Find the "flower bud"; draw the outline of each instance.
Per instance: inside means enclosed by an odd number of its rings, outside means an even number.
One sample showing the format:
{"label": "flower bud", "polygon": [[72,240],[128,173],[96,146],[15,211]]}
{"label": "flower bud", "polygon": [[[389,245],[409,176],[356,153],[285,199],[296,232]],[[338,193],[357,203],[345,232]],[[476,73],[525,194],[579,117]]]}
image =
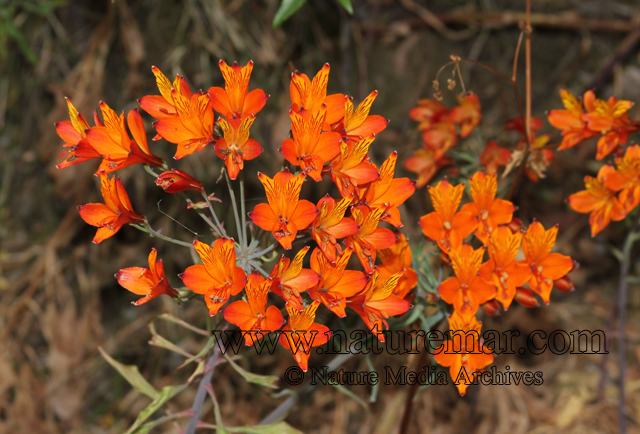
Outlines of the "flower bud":
{"label": "flower bud", "polygon": [[492,299],[485,303],[481,304],[482,309],[490,316],[499,316],[501,312],[499,303],[494,299]]}
{"label": "flower bud", "polygon": [[522,287],[516,288],[515,300],[520,304],[525,307],[530,308],[539,307],[539,300],[535,297],[535,293],[530,289]]}
{"label": "flower bud", "polygon": [[188,190],[196,190],[203,191],[203,184],[186,173],[176,169],[170,169],[172,170],[160,174],[156,179],[156,184],[168,193],[176,193]]}
{"label": "flower bud", "polygon": [[556,288],[560,291],[564,293],[567,293],[575,291],[575,288],[572,279],[567,275],[566,275],[561,278],[555,281],[554,284]]}
{"label": "flower bud", "polygon": [[195,203],[189,200],[188,199],[187,204],[188,204],[187,209],[204,209],[208,208],[208,203],[203,201]]}
{"label": "flower bud", "polygon": [[426,301],[430,304],[434,304],[438,303],[439,299],[439,297],[438,293],[434,292],[427,292],[427,294],[425,296]]}
{"label": "flower bud", "polygon": [[507,226],[511,231],[514,234],[519,232],[523,232],[524,228],[524,226],[521,219],[517,218],[518,217],[513,217],[510,223],[507,224]]}
{"label": "flower bud", "polygon": [[443,251],[442,250],[439,256],[439,257],[443,265],[444,265],[448,267],[452,267],[452,264],[451,259],[447,253]]}

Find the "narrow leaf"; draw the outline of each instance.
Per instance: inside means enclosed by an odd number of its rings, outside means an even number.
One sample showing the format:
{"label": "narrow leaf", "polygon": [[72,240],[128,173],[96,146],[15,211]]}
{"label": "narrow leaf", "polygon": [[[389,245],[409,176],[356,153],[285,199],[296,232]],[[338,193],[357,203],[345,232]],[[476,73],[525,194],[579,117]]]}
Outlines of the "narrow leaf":
{"label": "narrow leaf", "polygon": [[141,411],[138,417],[131,427],[127,430],[125,434],[132,434],[137,432],[142,426],[144,422],[164,404],[176,395],[184,390],[184,389],[190,385],[188,383],[178,386],[165,386],[158,395],[145,409]]}
{"label": "narrow leaf", "polygon": [[118,362],[107,354],[102,347],[98,347],[100,352],[107,362],[123,376],[134,388],[152,399],[156,399],[160,394],[140,373],[137,366],[133,365],[125,365]]}
{"label": "narrow leaf", "polygon": [[303,5],[307,0],[283,0],[274,18],[272,25],[274,29],[281,25],[285,21]]}
{"label": "narrow leaf", "polygon": [[339,4],[343,6],[347,12],[351,15],[354,13],[353,8],[351,1],[352,0],[336,0]]}
{"label": "narrow leaf", "polygon": [[210,336],[211,334],[210,332],[196,327],[176,317],[169,313],[165,313],[158,316],[157,318],[167,321],[172,322],[188,329],[204,336]]}
{"label": "narrow leaf", "polygon": [[235,363],[229,356],[225,354],[225,357],[234,370],[240,374],[247,382],[258,384],[262,386],[275,389],[279,387],[274,383],[277,381],[278,377],[274,376],[266,376],[255,374],[245,370]]}
{"label": "narrow leaf", "polygon": [[226,428],[227,431],[233,433],[260,434],[302,434],[302,432],[292,427],[285,422],[278,422],[273,424],[263,425],[248,426],[240,427]]}
{"label": "narrow leaf", "polygon": [[342,385],[338,384],[332,384],[333,386],[341,392],[355,401],[368,413],[366,414],[370,414],[370,409],[366,402],[352,391],[346,387]]}

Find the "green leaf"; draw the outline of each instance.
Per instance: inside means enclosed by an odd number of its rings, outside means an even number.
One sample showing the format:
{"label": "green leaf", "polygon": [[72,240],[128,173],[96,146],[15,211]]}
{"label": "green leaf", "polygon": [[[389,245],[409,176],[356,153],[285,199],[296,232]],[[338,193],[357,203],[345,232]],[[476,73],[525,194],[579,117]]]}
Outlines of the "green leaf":
{"label": "green leaf", "polygon": [[279,378],[275,376],[268,376],[258,375],[245,370],[235,363],[229,356],[225,354],[225,357],[234,370],[238,372],[247,382],[258,384],[262,386],[270,388],[277,389],[278,387],[275,383]]}
{"label": "green leaf", "polygon": [[211,333],[205,330],[196,327],[176,317],[169,313],[165,313],[158,316],[157,318],[167,321],[172,322],[188,329],[204,336],[211,336]]}
{"label": "green leaf", "polygon": [[370,414],[370,409],[366,402],[352,391],[348,388],[342,385],[338,384],[331,384],[337,389],[344,394],[349,397],[356,401],[359,405],[363,407],[367,413],[368,414]]}
{"label": "green leaf", "polygon": [[[144,422],[164,404],[176,395],[184,390],[189,384],[178,385],[180,386],[165,386],[158,395],[145,409],[141,411],[138,417],[131,427],[127,430],[125,434],[132,434],[140,431]],[[143,432],[148,432],[148,430],[144,430]]]}
{"label": "green leaf", "polygon": [[4,26],[8,35],[13,38],[18,45],[25,57],[34,65],[38,63],[38,57],[35,52],[32,51],[28,43],[21,32],[11,19],[3,19],[2,25]]}
{"label": "green leaf", "polygon": [[170,421],[177,419],[182,418],[192,417],[195,413],[190,409],[184,411],[161,417],[150,422],[148,422],[138,428],[137,434],[144,434],[149,433],[151,429]]}
{"label": "green leaf", "polygon": [[292,427],[285,422],[279,422],[271,424],[265,425],[261,425],[238,427],[228,428],[230,427],[224,427],[228,432],[235,433],[260,434],[302,434],[302,432]]}
{"label": "green leaf", "polygon": [[336,0],[337,2],[345,8],[350,15],[353,15],[354,11],[353,12],[353,7],[351,3],[351,0]]}
{"label": "green leaf", "polygon": [[125,365],[118,362],[107,354],[102,347],[98,347],[100,352],[107,362],[123,376],[134,388],[152,399],[156,399],[160,394],[140,373],[137,366],[133,365]]}
{"label": "green leaf", "polygon": [[272,25],[274,29],[281,25],[285,21],[303,5],[308,0],[283,0],[274,18]]}
{"label": "green leaf", "polygon": [[152,318],[148,325],[150,331],[152,335],[152,338],[149,342],[149,344],[155,346],[163,348],[175,352],[184,356],[189,359],[195,357],[175,344],[157,333],[157,332]]}

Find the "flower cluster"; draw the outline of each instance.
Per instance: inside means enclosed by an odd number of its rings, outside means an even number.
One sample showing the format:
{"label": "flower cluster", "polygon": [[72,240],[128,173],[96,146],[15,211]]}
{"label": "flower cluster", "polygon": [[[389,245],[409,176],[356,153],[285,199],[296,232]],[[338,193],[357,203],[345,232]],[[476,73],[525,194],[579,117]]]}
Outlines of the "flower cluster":
{"label": "flower cluster", "polygon": [[[518,219],[513,217],[516,207],[509,201],[496,198],[497,188],[497,176],[478,172],[470,179],[470,193],[472,201],[459,208],[465,188],[465,184],[452,185],[445,179],[429,189],[434,211],[422,217],[420,221],[424,235],[436,243],[442,251],[441,258],[452,266],[454,275],[441,283],[438,289],[441,298],[447,303],[453,305],[454,313],[450,320],[451,330],[465,330],[478,329],[482,326],[474,318],[479,307],[494,316],[500,309],[499,302],[506,311],[514,299],[527,307],[537,306],[537,302],[533,293],[538,294],[547,304],[555,281],[562,280],[560,288],[566,290],[571,285],[566,274],[574,268],[573,260],[567,256],[551,252],[555,243],[558,229],[557,225],[547,230],[536,220],[525,230]],[[484,358],[475,362],[468,361],[466,367],[470,372],[485,367],[491,360]],[[445,366],[456,366],[460,370],[460,361],[454,361],[447,355],[437,360]],[[472,234],[486,247],[475,248],[463,241]],[[461,381],[458,388],[462,395],[468,384]],[[515,259],[521,249],[524,259]],[[469,360],[460,353],[454,356]]]}
{"label": "flower cluster", "polygon": [[[342,94],[326,95],[330,67],[326,63],[313,79],[297,71],[291,75],[291,133],[279,149],[288,165],[272,177],[259,172],[258,177],[266,192],[266,202],[257,205],[247,214],[255,226],[272,234],[276,241],[268,247],[259,247],[259,235],[248,241],[245,226],[236,215],[237,240],[229,236],[216,215],[202,183],[179,169],[170,169],[165,162],[150,152],[142,119],[137,109],[119,116],[104,103],[100,103],[103,121],[94,113],[95,126],[91,128],[68,99],[70,120],[56,124],[66,157],[60,168],[102,157],[99,172],[105,204],[90,204],[79,207],[81,217],[88,223],[99,228],[94,240],[97,244],[115,234],[126,223],[158,237],[189,247],[191,243],[172,239],[152,230],[145,216],[134,212],[121,180],[107,174],[134,164],[144,164],[155,177],[155,184],[168,193],[199,191],[206,202],[187,202],[192,210],[210,209],[214,222],[205,217],[217,237],[212,245],[195,239],[192,245],[203,263],[190,266],[179,276],[190,291],[203,295],[210,315],[221,313],[227,321],[253,333],[246,336],[246,345],[284,326],[280,344],[293,352],[295,360],[306,371],[310,347],[326,343],[328,328],[315,322],[316,312],[321,304],[340,317],[345,317],[347,306],[357,313],[380,340],[384,340],[383,330],[388,327],[387,318],[405,313],[411,306],[406,296],[417,285],[418,275],[411,267],[412,255],[406,237],[380,225],[384,222],[398,229],[403,226],[398,208],[415,192],[415,183],[407,178],[394,178],[397,155],[394,151],[380,167],[373,163],[367,153],[377,134],[386,128],[387,119],[369,113],[378,93],[374,91],[355,108],[351,98]],[[262,89],[248,90],[253,62],[242,67],[219,62],[226,88],[214,87],[194,93],[181,75],[172,82],[156,67],[152,68],[161,95],[146,95],[138,101],[143,110],[156,119],[154,142],[163,139],[177,146],[174,157],[177,161],[213,144],[215,153],[224,163],[229,185],[240,176],[240,188],[244,196],[243,172],[246,162],[261,155],[261,145],[249,136],[256,115],[264,106],[269,96]],[[115,275],[120,285],[143,297],[134,304],[141,305],[162,294],[182,299],[183,295],[170,286],[154,248],[149,257],[149,268],[134,267],[121,270]],[[315,204],[300,197],[307,176],[317,182],[326,179],[335,185],[339,197],[324,196]],[[464,135],[477,123],[471,97],[462,101],[460,110],[449,113],[461,126]],[[264,255],[272,251],[293,249],[296,241],[314,243],[299,248],[292,259],[282,255],[269,273],[261,268],[270,261]],[[268,304],[270,292],[282,299],[288,315],[288,324],[277,306]],[[363,270],[351,269],[349,262],[354,254]],[[302,266],[311,247],[310,269]],[[161,167],[164,172],[157,175],[150,166]]]}
{"label": "flower cluster", "polygon": [[587,91],[581,101],[566,90],[561,90],[560,94],[565,110],[551,110],[548,115],[549,123],[562,131],[563,139],[558,149],[562,150],[571,148],[589,138],[598,137],[596,159],[601,160],[614,151],[615,159],[615,167],[609,163],[601,166],[596,177],[588,176],[584,177],[585,189],[568,197],[569,206],[578,213],[590,213],[589,221],[592,236],[598,235],[611,221],[623,220],[640,202],[640,145],[630,145],[622,152],[630,134],[640,129],[639,122],[633,122],[626,112],[634,105],[629,101],[618,101],[613,96],[606,101],[597,99],[593,91]]}

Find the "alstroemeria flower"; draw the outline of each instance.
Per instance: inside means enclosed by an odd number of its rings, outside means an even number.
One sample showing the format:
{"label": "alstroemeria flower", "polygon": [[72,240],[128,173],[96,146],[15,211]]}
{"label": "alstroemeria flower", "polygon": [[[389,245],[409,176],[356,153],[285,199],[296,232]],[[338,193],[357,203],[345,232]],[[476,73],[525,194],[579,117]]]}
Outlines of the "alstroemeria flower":
{"label": "alstroemeria flower", "polygon": [[[548,120],[551,125],[560,130],[563,138],[558,150],[564,150],[575,146],[584,140],[599,134],[589,129],[587,124],[584,120],[584,113],[582,105],[572,94],[563,89],[560,94],[565,110],[551,110],[548,114]],[[593,110],[593,103],[595,100],[595,94],[590,90],[584,94],[583,102],[589,111]]]}
{"label": "alstroemeria flower", "polygon": [[516,293],[516,288],[522,286],[528,282],[531,276],[531,270],[526,266],[518,263],[515,258],[520,248],[522,237],[522,232],[513,233],[507,226],[502,226],[497,228],[491,235],[488,248],[490,260],[480,266],[479,274],[486,282],[494,285],[497,290],[495,299],[501,302],[505,310],[509,308]]}
{"label": "alstroemeria flower", "polygon": [[215,143],[218,138],[214,132],[214,114],[210,104],[210,96],[201,92],[188,96],[179,92],[174,88],[171,92],[177,115],[161,118],[153,123],[158,135],[170,142],[178,145],[174,159],[180,159],[197,151],[202,151],[209,143]]}
{"label": "alstroemeria flower", "polygon": [[351,270],[346,270],[347,265],[352,253],[352,249],[346,249],[337,257],[337,261],[330,262],[320,250],[316,248],[312,253],[311,258],[311,269],[317,273],[320,278],[316,285],[308,290],[308,294],[314,300],[321,302],[328,308],[337,315],[342,318],[346,317],[345,309],[347,305],[346,298],[354,296],[363,290],[368,280],[365,274],[359,271]]}
{"label": "alstroemeria flower", "polygon": [[109,179],[106,174],[101,174],[101,191],[105,204],[96,204],[92,203],[78,206],[78,210],[82,219],[87,223],[91,225],[99,228],[93,240],[94,243],[97,244],[117,233],[124,224],[131,223],[139,223],[144,221],[145,217],[135,212],[132,207],[130,200],[121,180],[115,177]]}
{"label": "alstroemeria flower", "polygon": [[[328,76],[330,70],[330,66],[327,62],[323,67],[316,75],[312,81],[305,74],[295,71],[292,75],[290,86],[290,95],[292,103],[291,110],[304,116],[315,113],[320,110],[323,104],[326,104],[327,114],[324,120],[327,126],[333,125],[343,118],[345,106],[344,101],[345,95],[339,94],[327,95]],[[329,128],[322,128],[329,131]]]}
{"label": "alstroemeria flower", "polygon": [[393,178],[395,171],[395,166],[397,158],[397,152],[394,151],[382,165],[379,169],[380,177],[369,184],[363,197],[362,202],[372,208],[386,208],[380,219],[397,227],[403,227],[400,217],[400,213],[397,207],[405,202],[415,191],[416,182],[412,181],[408,178]]}
{"label": "alstroemeria flower", "polygon": [[526,258],[519,262],[530,267],[532,274],[529,281],[529,285],[533,291],[540,295],[545,303],[549,303],[550,295],[553,285],[553,281],[559,279],[568,273],[574,266],[573,261],[570,257],[551,252],[556,240],[558,229],[557,225],[545,231],[544,227],[538,222],[534,221],[529,227],[524,236],[522,244],[522,249]]}
{"label": "alstroemeria flower", "polygon": [[419,122],[418,129],[425,131],[429,129],[434,125],[442,121],[448,115],[448,110],[446,106],[440,102],[434,99],[422,99],[418,101],[418,105],[410,110],[409,114],[412,119]]}
{"label": "alstroemeria flower", "polygon": [[100,102],[100,107],[104,120],[104,126],[99,125],[91,128],[87,131],[87,139],[92,147],[103,159],[96,175],[113,172],[134,164],[147,164],[157,166],[162,166],[164,162],[150,152],[143,122],[137,108],[130,111],[127,116],[127,123],[134,140],[129,137],[126,129],[124,111],[119,117],[105,102]]}
{"label": "alstroemeria flower", "polygon": [[415,270],[411,269],[412,261],[412,253],[407,239],[402,233],[398,233],[398,238],[394,245],[388,248],[379,250],[377,255],[383,265],[378,266],[378,271],[380,278],[384,280],[402,270],[403,274],[393,292],[393,294],[403,298],[418,284],[418,276]]}
{"label": "alstroemeria flower", "polygon": [[370,110],[373,103],[378,94],[378,91],[372,91],[358,106],[355,111],[351,97],[345,97],[344,119],[334,129],[334,131],[340,132],[342,136],[354,141],[358,141],[365,137],[377,134],[385,129],[389,121],[383,117],[378,115],[369,115]]}
{"label": "alstroemeria flower", "polygon": [[517,208],[509,201],[495,198],[497,191],[497,175],[487,175],[483,172],[476,172],[470,180],[470,191],[473,202],[466,204],[461,208],[461,212],[468,212],[476,218],[478,225],[475,231],[475,235],[486,245],[489,237],[498,226],[504,224],[508,224],[511,220],[514,212]]}
{"label": "alstroemeria flower", "polygon": [[120,270],[115,276],[121,286],[135,294],[143,296],[143,297],[132,303],[138,306],[148,302],[160,295],[165,294],[175,298],[179,297],[178,292],[169,285],[164,269],[162,260],[156,261],[157,257],[157,252],[154,247],[148,257],[149,268],[133,267]]}
{"label": "alstroemeria flower", "polygon": [[614,150],[619,145],[624,145],[632,132],[638,131],[638,124],[631,121],[627,112],[634,104],[629,101],[617,101],[615,97],[610,97],[607,102],[596,98],[593,102],[593,110],[587,109],[585,116],[589,129],[603,135],[597,142],[597,152],[596,159],[601,160]]}
{"label": "alstroemeria flower", "polygon": [[436,124],[431,128],[423,133],[422,138],[425,148],[434,150],[436,158],[440,158],[457,143],[458,137],[455,125],[450,122],[441,122]]}
{"label": "alstroemeria flower", "polygon": [[224,160],[230,179],[235,180],[239,172],[244,169],[244,161],[253,159],[259,156],[263,150],[259,143],[255,140],[249,138],[250,128],[255,119],[254,115],[247,115],[242,120],[231,118],[228,122],[223,118],[217,119],[224,134],[224,137],[218,140],[215,145],[215,151],[217,156]]}
{"label": "alstroemeria flower", "polygon": [[493,362],[494,357],[491,350],[483,345],[480,339],[482,323],[477,321],[475,316],[468,320],[463,319],[455,312],[448,317],[451,339],[447,340],[435,353],[433,357],[437,363],[444,367],[449,367],[450,375],[460,395],[464,396],[467,388],[475,379],[474,372],[481,370]]}
{"label": "alstroemeria flower", "polygon": [[429,186],[429,191],[435,211],[420,218],[419,223],[422,228],[422,232],[429,238],[436,242],[441,249],[447,253],[460,247],[464,238],[471,234],[477,228],[477,221],[471,213],[467,212],[457,212],[465,187],[464,183],[453,187],[446,179],[441,181],[434,187]]}
{"label": "alstroemeria flower", "polygon": [[346,245],[355,251],[359,259],[367,274],[373,274],[376,255],[376,250],[391,247],[397,239],[397,236],[389,229],[378,227],[381,217],[385,212],[385,208],[377,208],[373,210],[364,205],[360,205],[352,209],[352,217],[360,227],[358,231],[346,239]]}
{"label": "alstroemeria flower", "polygon": [[354,310],[363,320],[367,326],[376,336],[381,342],[385,342],[384,330],[389,329],[387,318],[405,313],[411,308],[411,304],[406,300],[395,295],[393,293],[403,273],[401,272],[396,273],[386,279],[382,279],[376,269],[364,290],[359,294],[347,300],[348,306]]}
{"label": "alstroemeria flower", "polygon": [[378,169],[369,161],[367,156],[368,150],[375,137],[374,135],[361,140],[354,144],[352,141],[340,143],[340,154],[330,163],[329,170],[329,175],[338,188],[342,196],[346,198],[354,198],[360,194],[359,185],[364,185],[375,180],[379,177]]}
{"label": "alstroemeria flower", "polygon": [[510,159],[511,151],[507,148],[500,147],[499,144],[494,141],[490,141],[486,144],[485,148],[480,156],[480,162],[485,168],[487,174],[492,175],[497,173],[499,167],[507,165]]}
{"label": "alstroemeria flower", "polygon": [[240,67],[236,61],[232,66],[228,66],[224,60],[219,60],[219,66],[225,81],[225,89],[218,87],[213,87],[209,88],[208,93],[211,97],[211,104],[214,110],[226,117],[230,121],[235,118],[240,119],[250,115],[256,115],[264,106],[269,96],[262,89],[258,89],[248,92],[248,87],[251,73],[254,65],[253,61],[249,61],[244,67]]}
{"label": "alstroemeria flower", "polygon": [[278,330],[285,322],[285,321],[279,309],[273,305],[267,307],[268,295],[272,283],[272,279],[264,279],[257,271],[248,275],[245,290],[248,301],[238,300],[230,304],[223,309],[222,314],[227,321],[239,327],[242,332],[252,332],[244,335],[245,339],[245,345],[252,345],[254,341],[261,339],[266,334]]}
{"label": "alstroemeria flower", "polygon": [[481,304],[493,298],[496,294],[496,287],[485,282],[478,274],[482,261],[485,249],[481,247],[475,250],[468,244],[464,244],[458,249],[449,253],[455,275],[442,282],[438,288],[438,291],[442,299],[446,302],[453,305],[455,309],[465,321],[470,320],[475,314]]}
{"label": "alstroemeria flower", "polygon": [[[577,212],[582,213],[590,213],[589,223],[590,223],[592,236],[596,235],[605,228],[609,224],[611,220],[616,221],[624,219],[627,214],[625,207],[619,200],[617,196],[616,190],[612,190],[608,187],[607,182],[615,185],[621,176],[615,176],[615,169],[610,165],[603,165],[600,169],[596,178],[587,175],[584,179],[586,189],[571,195],[568,199],[568,203],[571,208]],[[614,181],[609,181],[610,176],[614,178]],[[634,196],[630,195],[627,197],[631,198]]]}
{"label": "alstroemeria flower", "polygon": [[482,117],[480,102],[478,97],[475,93],[470,95],[460,96],[457,97],[459,105],[452,108],[449,114],[448,119],[461,125],[461,130],[460,135],[464,138],[470,134],[476,126],[480,124]]}
{"label": "alstroemeria flower", "polygon": [[336,249],[340,254],[341,248],[336,240],[353,234],[357,232],[359,228],[357,223],[351,218],[344,216],[352,201],[348,198],[344,198],[336,204],[335,200],[327,195],[318,202],[317,207],[319,213],[310,228],[313,239],[317,242],[319,247],[326,256],[329,261],[333,263],[336,259]]}
{"label": "alstroemeria flower", "polygon": [[236,266],[236,253],[234,247],[234,239],[220,238],[214,242],[212,247],[195,239],[193,244],[203,263],[190,266],[179,276],[187,287],[196,293],[203,294],[211,317],[216,315],[221,307],[227,302],[230,296],[239,294],[245,286],[247,279],[245,273],[241,268]]}
{"label": "alstroemeria flower", "polygon": [[300,294],[317,284],[319,277],[315,271],[303,268],[303,259],[310,247],[306,246],[300,250],[292,260],[282,256],[279,261],[274,267],[270,275],[273,282],[271,288],[274,293],[283,299],[286,303],[300,310],[303,308],[303,300]]}
{"label": "alstroemeria flower", "polygon": [[289,315],[289,322],[283,329],[279,339],[280,344],[285,348],[291,350],[294,358],[302,370],[306,372],[308,369],[308,360],[310,356],[311,348],[325,344],[331,336],[331,331],[325,326],[314,322],[317,309],[320,303],[316,301],[301,311],[291,306],[285,306]]}
{"label": "alstroemeria flower", "polygon": [[[89,125],[82,115],[77,110],[69,99],[65,97],[68,107],[70,121],[62,121],[55,124],[57,134],[64,140],[63,151],[58,158],[62,158],[65,154],[67,155],[64,161],[55,167],[60,169],[84,162],[96,158],[102,157],[90,144],[86,137],[86,131],[90,129]],[[96,116],[96,125],[102,124]]]}
{"label": "alstroemeria flower", "polygon": [[[607,188],[614,192],[620,191],[620,202],[623,208],[622,212],[625,216],[637,206],[640,202],[640,145],[632,145],[627,148],[623,157],[615,160],[616,164],[617,170],[613,171],[607,169],[605,173],[601,176],[599,174],[598,179],[602,181]],[[605,191],[600,192],[604,198]]]}
{"label": "alstroemeria flower", "polygon": [[311,202],[299,199],[302,184],[306,176],[303,172],[295,176],[287,169],[276,174],[273,179],[261,173],[257,174],[265,189],[269,204],[260,203],[248,214],[255,224],[264,230],[272,232],[277,241],[286,249],[291,249],[291,244],[299,230],[305,230],[316,218],[318,211]]}
{"label": "alstroemeria flower", "polygon": [[413,155],[406,160],[404,165],[406,169],[417,174],[418,178],[415,185],[420,188],[426,185],[441,168],[451,163],[451,158],[436,158],[436,151],[430,149],[418,149],[414,151]]}
{"label": "alstroemeria flower", "polygon": [[183,191],[192,190],[204,191],[203,184],[186,173],[176,169],[172,169],[158,175],[155,182],[157,186],[158,186],[168,193],[178,193]]}
{"label": "alstroemeria flower", "polygon": [[156,78],[156,82],[161,95],[152,95],[144,96],[138,100],[140,105],[148,114],[157,119],[174,116],[177,115],[176,104],[172,95],[172,90],[176,89],[176,92],[189,100],[193,95],[188,85],[183,77],[178,74],[172,84],[169,80],[156,66],[152,66],[152,71]]}
{"label": "alstroemeria flower", "polygon": [[309,116],[304,117],[292,110],[289,111],[292,122],[291,128],[293,139],[284,139],[280,151],[286,160],[295,166],[300,166],[303,172],[316,181],[320,181],[324,163],[329,162],[339,154],[341,139],[340,134],[333,132],[322,133],[323,127],[327,113],[326,105],[323,104],[320,108]]}

